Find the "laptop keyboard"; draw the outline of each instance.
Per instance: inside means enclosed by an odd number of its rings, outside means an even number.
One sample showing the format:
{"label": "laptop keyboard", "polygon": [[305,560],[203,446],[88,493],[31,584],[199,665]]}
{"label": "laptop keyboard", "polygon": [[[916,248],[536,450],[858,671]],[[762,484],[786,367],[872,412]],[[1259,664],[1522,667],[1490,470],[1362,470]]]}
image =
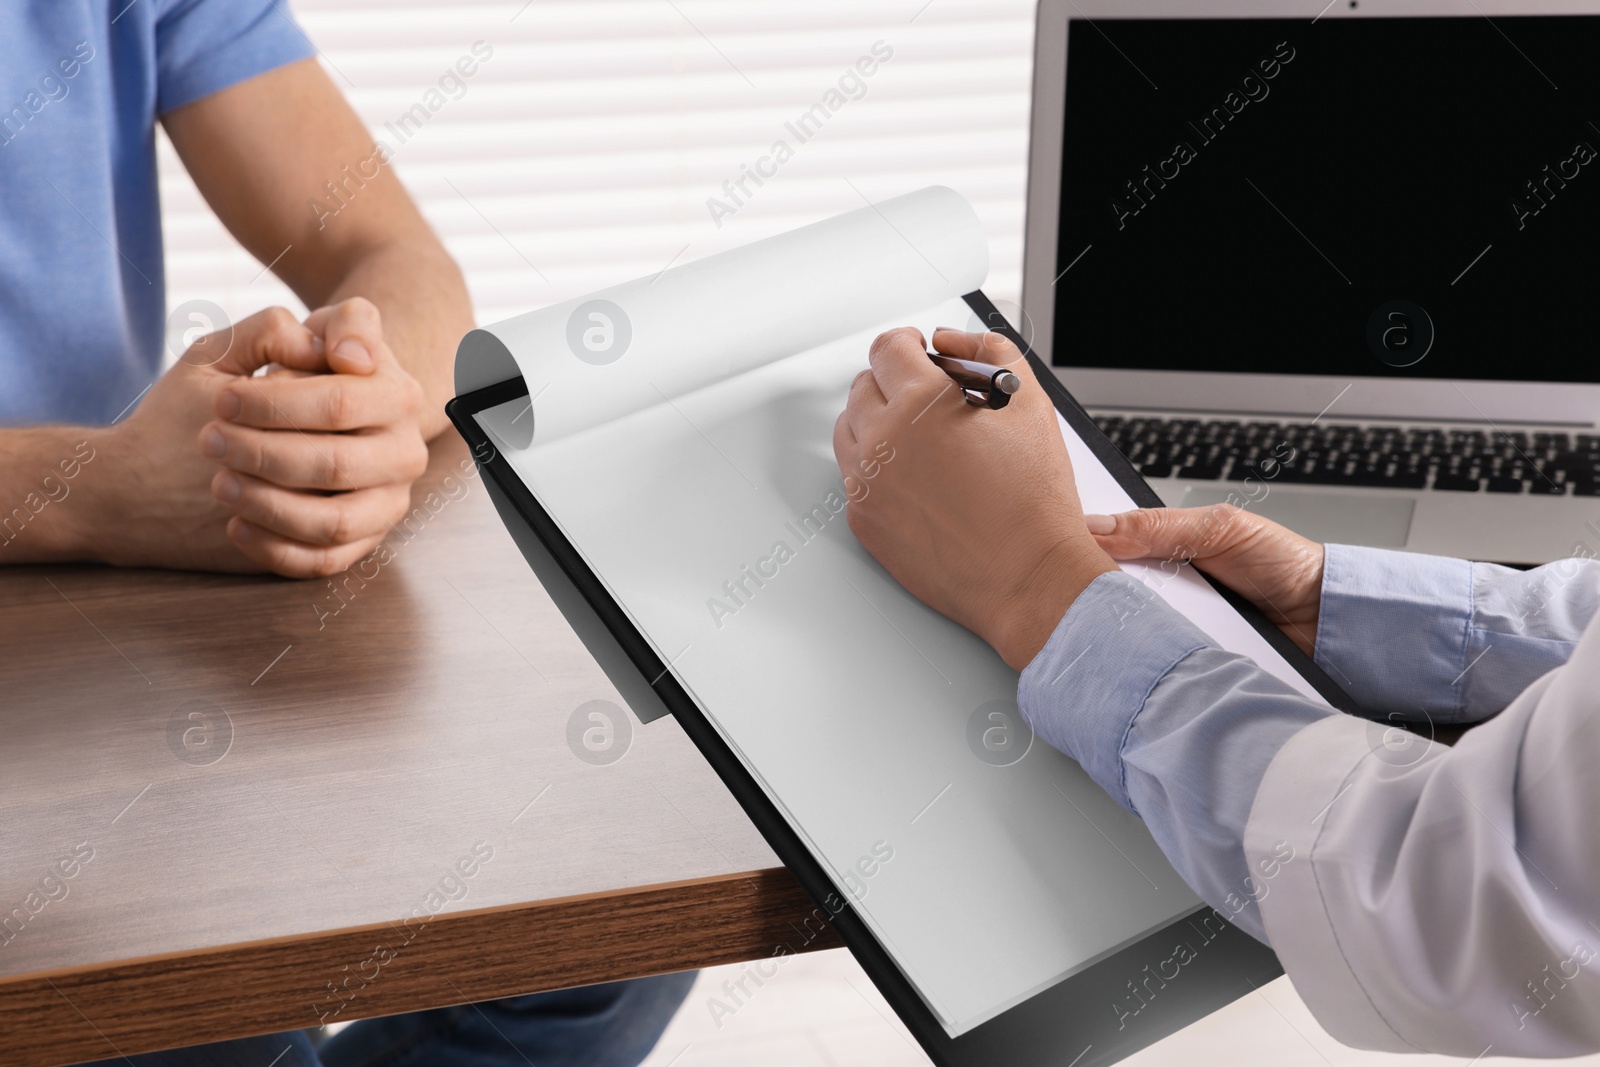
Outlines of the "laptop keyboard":
{"label": "laptop keyboard", "polygon": [[1251,476],[1272,482],[1448,491],[1551,495],[1600,496],[1600,436],[1389,426],[1261,422],[1105,415],[1094,419],[1114,445],[1147,477],[1240,482]]}

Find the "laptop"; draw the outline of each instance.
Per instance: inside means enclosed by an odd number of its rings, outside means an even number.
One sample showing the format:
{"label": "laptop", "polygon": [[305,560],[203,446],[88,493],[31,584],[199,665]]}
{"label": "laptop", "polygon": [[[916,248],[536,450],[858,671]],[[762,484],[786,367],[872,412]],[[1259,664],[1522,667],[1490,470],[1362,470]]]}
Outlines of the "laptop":
{"label": "laptop", "polygon": [[1042,0],[1038,15],[1021,331],[1170,507],[1236,502],[1316,539],[1519,564],[1600,553],[1600,253],[1600,2],[1563,0]]}

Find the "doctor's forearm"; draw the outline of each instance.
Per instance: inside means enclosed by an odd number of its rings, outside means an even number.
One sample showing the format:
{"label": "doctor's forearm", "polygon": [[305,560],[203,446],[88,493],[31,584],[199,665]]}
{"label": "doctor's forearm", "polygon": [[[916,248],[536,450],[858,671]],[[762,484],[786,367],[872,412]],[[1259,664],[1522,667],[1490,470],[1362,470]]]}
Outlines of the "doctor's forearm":
{"label": "doctor's forearm", "polygon": [[1504,1054],[1571,1055],[1600,1050],[1599,906],[1590,877],[1600,856],[1590,819],[1600,803],[1592,768],[1599,759],[1591,696],[1600,677],[1600,631],[1590,633],[1567,665],[1536,682],[1497,719],[1449,749],[1416,737],[1398,744],[1391,730],[1305,699],[1244,658],[1219,650],[1184,618],[1126,574],[1098,578],[1078,599],[1019,683],[1019,705],[1041,738],[1077,759],[1111,796],[1141,816],[1175,868],[1201,897],[1247,932],[1273,945],[1316,1017],[1340,1040],[1357,1047],[1481,1056],[1487,1044]]}
{"label": "doctor's forearm", "polygon": [[1378,717],[1443,724],[1477,721],[1497,713],[1534,680],[1567,660],[1577,639],[1600,605],[1600,563],[1572,558],[1527,572],[1461,560],[1330,544],[1326,548],[1316,660],[1362,707]]}
{"label": "doctor's forearm", "polygon": [[1276,869],[1247,866],[1242,840],[1257,787],[1279,749],[1303,727],[1337,712],[1296,693],[1245,658],[1223,651],[1176,610],[1133,578],[1118,571],[1098,578],[1074,603],[1039,656],[1025,669],[1019,684],[1019,705],[1040,738],[1077,759],[1111,797],[1140,816],[1178,873],[1208,903],[1258,939],[1266,940],[1257,906]]}
{"label": "doctor's forearm", "polygon": [[1592,771],[1600,754],[1592,697],[1600,680],[1600,630],[1589,630],[1566,665],[1537,680],[1499,715],[1449,748],[1418,740],[1394,746],[1361,721],[1341,715],[1312,725],[1284,746],[1263,779],[1246,832],[1246,856],[1264,860],[1285,841],[1293,853],[1260,906],[1274,948],[1309,1007],[1334,1037],[1356,1047],[1399,1052],[1426,1051],[1469,1058],[1487,1055],[1570,1056],[1600,1051],[1600,900],[1593,877],[1600,864],[1600,845],[1591,820],[1600,800],[1600,782]]}

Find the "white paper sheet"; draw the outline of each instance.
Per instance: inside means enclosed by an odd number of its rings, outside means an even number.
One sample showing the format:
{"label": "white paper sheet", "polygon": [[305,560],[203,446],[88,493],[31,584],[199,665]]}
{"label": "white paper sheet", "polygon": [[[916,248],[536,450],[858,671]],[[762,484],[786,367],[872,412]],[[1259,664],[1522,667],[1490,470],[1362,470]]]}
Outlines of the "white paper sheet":
{"label": "white paper sheet", "polygon": [[[834,878],[949,1032],[956,1036],[1199,906],[1138,821],[1111,802],[1073,762],[1020,732],[996,755],[993,730],[1016,724],[1016,675],[978,638],[911,598],[853,539],[843,515],[845,493],[831,450],[831,428],[874,334],[893,325],[960,325],[970,315],[958,296],[979,286],[987,269],[981,232],[970,206],[949,190],[931,189],[598,295],[631,319],[629,351],[603,367],[576,358],[564,339],[579,299],[499,325],[464,343],[458,379],[471,387],[521,371],[535,396],[483,412],[479,420],[597,576]],[[1308,689],[1247,625],[1195,576],[1145,576],[1211,634]],[[1129,507],[1127,497],[1063,422],[1085,504],[1096,511]]]}

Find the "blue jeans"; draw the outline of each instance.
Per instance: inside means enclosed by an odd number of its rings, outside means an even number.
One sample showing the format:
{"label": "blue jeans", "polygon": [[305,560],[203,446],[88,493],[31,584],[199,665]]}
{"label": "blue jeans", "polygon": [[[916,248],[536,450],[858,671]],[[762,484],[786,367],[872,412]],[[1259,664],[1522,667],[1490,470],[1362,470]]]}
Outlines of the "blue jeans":
{"label": "blue jeans", "polygon": [[530,1062],[540,1067],[633,1067],[649,1053],[690,990],[696,972],[673,974],[357,1021],[316,1049],[305,1032],[297,1031],[100,1061],[86,1067],[212,1067],[525,1067]]}

